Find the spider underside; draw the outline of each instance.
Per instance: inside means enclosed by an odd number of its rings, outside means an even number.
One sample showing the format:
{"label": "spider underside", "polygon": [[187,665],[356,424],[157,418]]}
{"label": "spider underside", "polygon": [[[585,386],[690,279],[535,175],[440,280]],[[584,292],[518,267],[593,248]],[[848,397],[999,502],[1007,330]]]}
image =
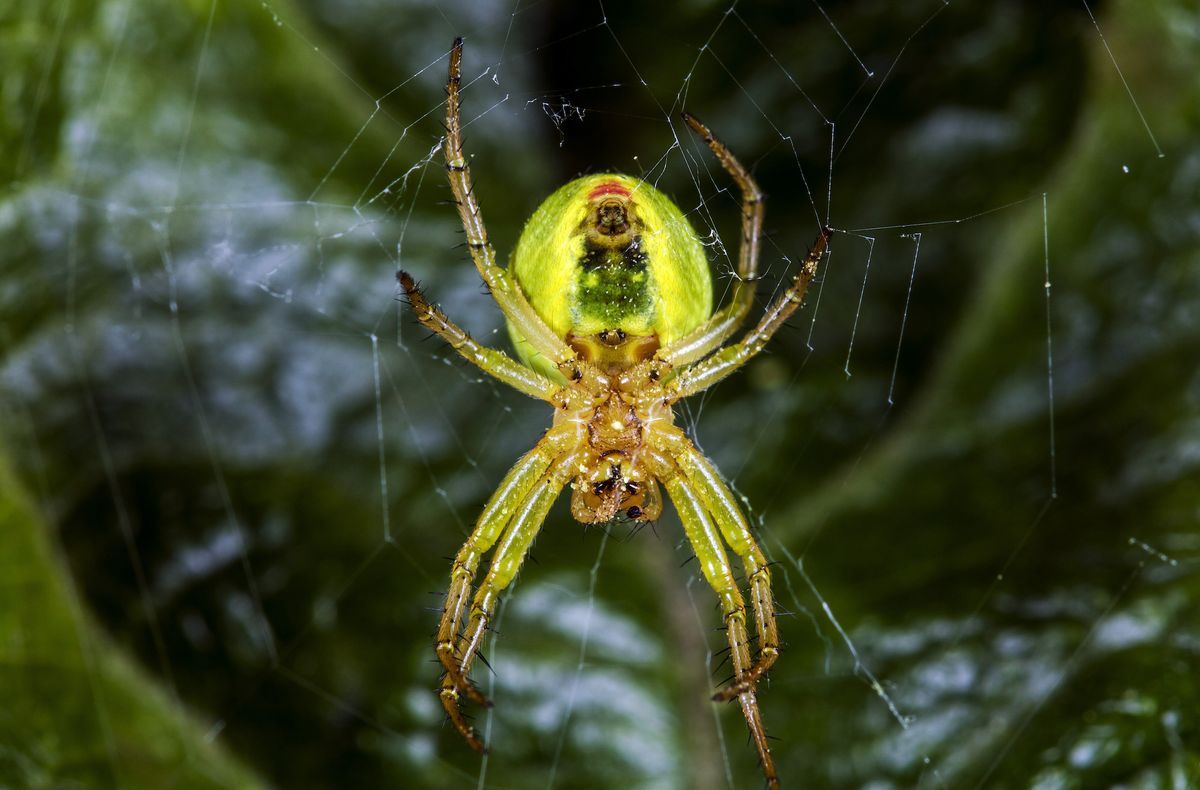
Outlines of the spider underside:
{"label": "spider underside", "polygon": [[[730,301],[681,337],[661,346],[655,336],[628,336],[616,328],[584,336],[560,336],[539,316],[510,270],[498,266],[484,226],[463,149],[459,112],[462,41],[456,40],[450,54],[445,145],[446,168],[473,262],[511,326],[563,378],[559,382],[495,349],[481,346],[429,301],[406,272],[397,275],[419,322],[446,340],[462,356],[496,378],[555,407],[553,423],[540,440],[512,467],[484,508],[471,535],[454,559],[449,589],[436,636],[436,653],[445,671],[439,693],[450,721],[473,748],[482,751],[484,746],[461,710],[463,696],[484,707],[491,704],[468,678],[500,594],[514,578],[560,489],[571,484],[571,514],[582,523],[606,522],[621,514],[633,521],[655,521],[663,511],[660,484],[674,504],[706,580],[718,595],[728,638],[733,680],[712,698],[738,702],[754,742],[769,786],[778,787],[779,782],[756,698],[756,684],[778,659],[780,646],[768,565],[731,493],[712,464],[673,422],[672,404],[718,383],[759,352],[800,304],[824,254],[831,231],[824,227],[797,273],[754,328],[735,344],[723,345],[741,325],[753,304],[764,199],[751,175],[700,121],[685,113],[682,118],[702,138],[739,187],[742,197],[741,245],[736,279]],[[626,189],[596,189],[593,230],[605,244],[621,233],[634,208]],[[730,564],[726,547],[740,558],[749,590],[758,650],[751,654],[747,606]],[[471,590],[483,554],[496,549],[482,583]]]}

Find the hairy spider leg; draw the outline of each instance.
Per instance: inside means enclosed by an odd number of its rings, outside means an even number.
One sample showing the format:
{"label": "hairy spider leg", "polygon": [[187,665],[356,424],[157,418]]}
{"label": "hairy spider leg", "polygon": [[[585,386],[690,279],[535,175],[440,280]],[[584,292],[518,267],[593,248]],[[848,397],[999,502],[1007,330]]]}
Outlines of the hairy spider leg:
{"label": "hairy spider leg", "polygon": [[397,277],[413,309],[417,319],[426,327],[447,341],[455,351],[485,372],[525,394],[541,400],[551,401],[561,386],[510,357],[502,351],[481,345],[466,332],[451,321],[441,310],[429,303],[422,291],[407,272],[399,271]]}
{"label": "hairy spider leg", "polygon": [[706,580],[718,595],[723,614],[735,684],[743,689],[736,696],[759,755],[763,771],[770,788],[778,788],[779,782],[759,709],[753,684],[743,684],[751,668],[745,603],[734,577],[718,531],[709,516],[703,499],[681,468],[673,460],[653,449],[650,454],[653,461],[655,474],[664,485],[679,515],[686,535],[698,559]]}
{"label": "hairy spider leg", "polygon": [[745,676],[719,692],[713,698],[719,701],[727,701],[752,688],[777,660],[781,649],[769,570],[765,555],[755,541],[744,516],[714,465],[678,428],[672,426],[661,431],[659,435],[690,484],[695,488],[729,547],[741,559],[750,587],[758,643],[758,651],[754,663]]}
{"label": "hairy spider leg", "polygon": [[774,334],[800,306],[811,282],[817,273],[820,261],[827,248],[832,231],[827,227],[822,229],[791,284],[765,312],[758,324],[737,343],[723,348],[691,366],[680,371],[667,385],[669,401],[674,402],[711,387],[737,370],[762,350]]}
{"label": "hairy spider leg", "polygon": [[534,349],[556,364],[568,380],[578,380],[579,372],[576,354],[538,315],[511,274],[496,263],[496,253],[489,240],[472,184],[468,161],[463,149],[460,114],[462,37],[455,39],[449,58],[445,147],[445,165],[449,182],[463,226],[471,258],[496,302],[512,324]]}
{"label": "hairy spider leg", "polygon": [[469,682],[461,668],[461,652],[458,645],[464,607],[472,592],[472,585],[482,555],[492,548],[504,529],[512,520],[518,508],[545,474],[553,461],[567,452],[572,442],[572,436],[565,430],[552,429],[510,469],[483,509],[470,536],[456,555],[452,567],[450,584],[436,638],[436,653],[454,687],[479,704],[488,705],[487,699]]}
{"label": "hairy spider leg", "polygon": [[736,279],[730,301],[701,325],[658,352],[657,357],[673,366],[687,365],[703,357],[721,345],[744,321],[753,304],[758,268],[759,250],[764,211],[764,196],[753,177],[726,146],[716,138],[705,125],[689,113],[683,112],[682,117],[695,133],[701,137],[736,183],[742,194],[741,239]]}
{"label": "hairy spider leg", "polygon": [[[460,691],[472,688],[466,681],[472,662],[479,649],[499,595],[515,577],[552,504],[571,475],[575,473],[579,458],[574,453],[561,457],[542,474],[524,497],[499,541],[484,580],[479,586],[472,604],[469,622],[463,636],[463,648],[453,673],[449,669],[443,679],[440,694],[443,706],[455,727],[473,749],[483,752],[483,745],[464,716],[459,705]],[[513,494],[505,499],[516,499]]]}

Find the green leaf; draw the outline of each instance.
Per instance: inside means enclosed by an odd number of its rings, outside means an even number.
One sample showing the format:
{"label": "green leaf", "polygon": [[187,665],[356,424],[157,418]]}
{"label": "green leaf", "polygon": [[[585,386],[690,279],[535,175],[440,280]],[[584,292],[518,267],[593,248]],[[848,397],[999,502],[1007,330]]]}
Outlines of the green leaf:
{"label": "green leaf", "polygon": [[0,627],[0,683],[5,701],[0,711],[0,786],[19,788],[78,787],[185,788],[260,787],[252,773],[211,742],[179,698],[173,698],[98,631],[81,607],[58,552],[50,544],[50,532],[4,461],[0,463]]}

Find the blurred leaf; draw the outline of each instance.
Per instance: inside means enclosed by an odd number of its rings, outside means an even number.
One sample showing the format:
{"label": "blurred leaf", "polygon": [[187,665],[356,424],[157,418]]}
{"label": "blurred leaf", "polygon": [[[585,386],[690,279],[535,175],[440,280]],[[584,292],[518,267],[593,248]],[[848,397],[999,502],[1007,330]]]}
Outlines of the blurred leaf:
{"label": "blurred leaf", "polygon": [[5,463],[0,459],[0,613],[0,684],[5,702],[0,709],[0,787],[27,788],[55,787],[212,788],[261,786],[251,773],[206,739],[181,702],[160,689],[156,681],[131,665],[121,650],[99,634],[79,606],[61,563],[48,544],[49,531]]}

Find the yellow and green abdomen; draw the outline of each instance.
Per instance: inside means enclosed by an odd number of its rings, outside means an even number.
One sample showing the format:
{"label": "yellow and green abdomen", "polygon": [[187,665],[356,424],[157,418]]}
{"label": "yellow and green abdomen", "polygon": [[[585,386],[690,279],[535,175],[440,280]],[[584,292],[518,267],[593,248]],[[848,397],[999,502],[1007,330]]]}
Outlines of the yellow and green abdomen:
{"label": "yellow and green abdomen", "polygon": [[[712,312],[712,289],[709,265],[703,247],[686,217],[665,195],[646,182],[626,175],[600,174],[573,180],[550,195],[527,221],[509,266],[533,307],[557,335],[567,340],[617,332],[636,338],[656,337],[658,345],[665,346],[705,321]],[[557,379],[557,371],[537,354],[510,325],[509,330],[521,361]]]}

